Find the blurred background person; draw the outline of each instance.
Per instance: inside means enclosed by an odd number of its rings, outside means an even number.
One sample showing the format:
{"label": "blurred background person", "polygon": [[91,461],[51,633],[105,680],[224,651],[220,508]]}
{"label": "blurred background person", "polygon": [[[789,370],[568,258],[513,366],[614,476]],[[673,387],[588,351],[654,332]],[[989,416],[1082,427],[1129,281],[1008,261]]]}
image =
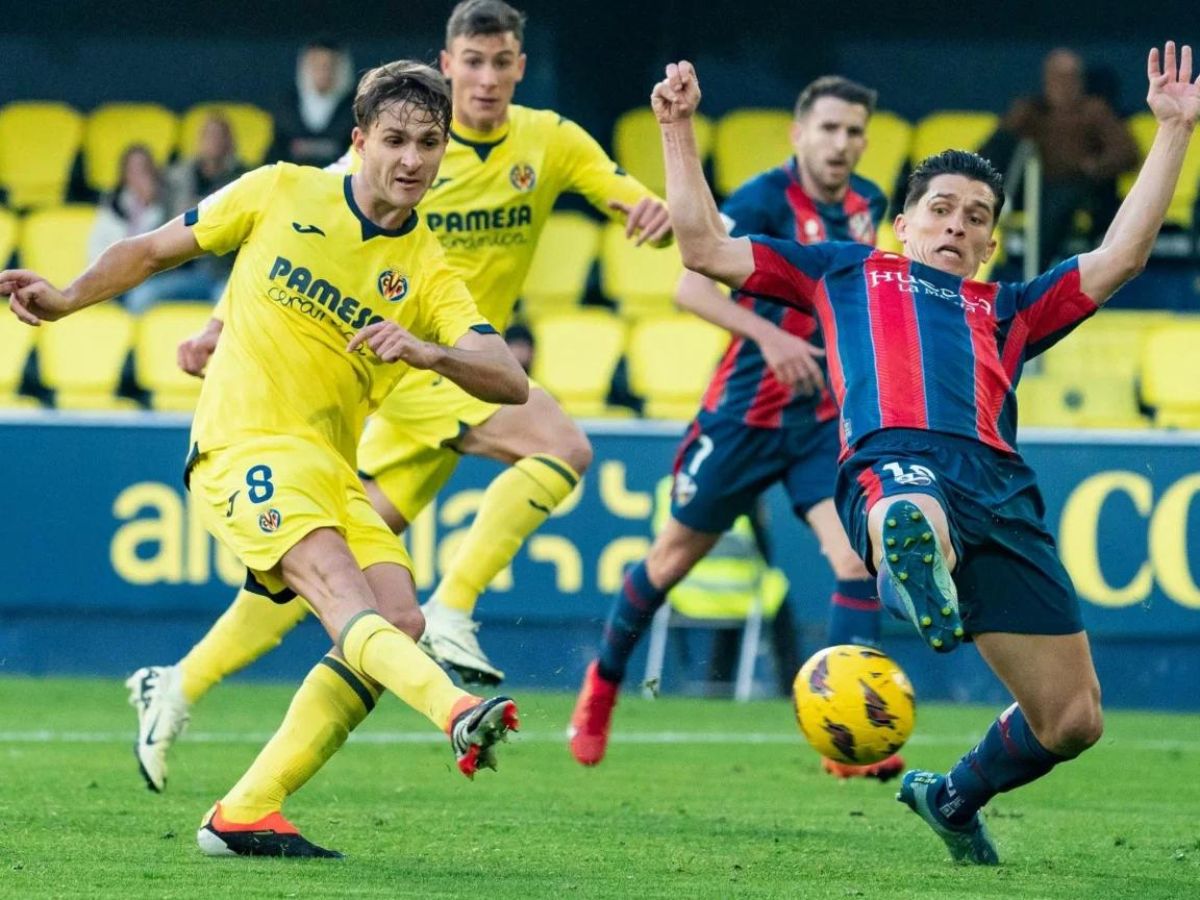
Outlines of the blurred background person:
{"label": "blurred background person", "polygon": [[298,58],[295,85],[273,112],[275,131],[274,143],[270,155],[271,160],[323,167],[333,163],[346,151],[354,124],[352,97],[354,85],[353,65],[349,54],[333,41],[321,38],[308,43],[301,51]]}
{"label": "blurred background person", "polygon": [[504,338],[510,350],[526,373],[530,373],[532,369],[536,345],[534,337],[530,329],[525,325],[515,322],[504,331]]}
{"label": "blurred background person", "polygon": [[[1068,48],[1053,49],[1043,61],[1043,85],[1040,95],[1019,98],[1012,103],[998,130],[979,152],[1002,168],[1008,167],[1019,140],[1032,141],[1041,159],[1043,180],[1038,264],[1043,268],[1065,252],[1063,245],[1070,235],[1077,211],[1086,211],[1090,217],[1089,237],[1095,244],[1107,228],[1117,207],[1116,176],[1138,164],[1136,143],[1106,97],[1085,93],[1084,63],[1080,55]],[[1114,85],[1107,84],[1105,93],[1114,94]]]}

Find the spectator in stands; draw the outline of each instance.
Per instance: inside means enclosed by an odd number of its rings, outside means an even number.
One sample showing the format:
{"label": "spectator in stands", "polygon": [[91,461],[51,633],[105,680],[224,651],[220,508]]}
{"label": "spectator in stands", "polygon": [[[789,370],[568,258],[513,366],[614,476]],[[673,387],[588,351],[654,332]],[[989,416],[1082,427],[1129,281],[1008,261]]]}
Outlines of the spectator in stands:
{"label": "spectator in stands", "polygon": [[1116,176],[1136,165],[1138,160],[1136,145],[1124,124],[1106,98],[1085,93],[1083,59],[1072,50],[1061,48],[1053,50],[1043,62],[1043,89],[1039,96],[1019,98],[1012,104],[997,132],[979,152],[1002,166],[1011,159],[1018,141],[1027,139],[1035,145],[1042,161],[1043,182],[1039,266],[1044,269],[1054,258],[1064,253],[1063,244],[1071,232],[1076,212],[1083,209],[1090,214],[1093,241],[1104,233],[1117,207]]}
{"label": "spectator in stands", "polygon": [[[89,260],[94,260],[110,245],[124,238],[139,235],[156,229],[168,219],[163,176],[147,147],[141,144],[135,144],[128,147],[120,159],[118,183],[111,194],[101,198],[88,246]],[[121,301],[132,311],[140,311],[150,304],[157,295],[153,279],[125,294]]]}
{"label": "spectator in stands", "polygon": [[[204,123],[200,132],[195,156],[175,163],[166,173],[166,190],[168,218],[173,218],[196,206],[200,200],[236,179],[247,170],[239,158],[232,130],[228,120],[218,114],[212,114]],[[215,301],[219,298],[231,272],[235,254],[223,256],[206,255],[171,271],[162,273],[153,280],[155,299]]]}
{"label": "spectator in stands", "polygon": [[335,161],[346,152],[354,124],[352,105],[353,69],[349,54],[333,41],[318,39],[306,45],[299,54],[295,86],[274,113],[275,139],[270,156],[271,160],[323,167]]}
{"label": "spectator in stands", "polygon": [[513,323],[504,331],[504,339],[513,355],[526,373],[531,373],[534,355],[536,347],[534,336],[529,328],[519,323]]}

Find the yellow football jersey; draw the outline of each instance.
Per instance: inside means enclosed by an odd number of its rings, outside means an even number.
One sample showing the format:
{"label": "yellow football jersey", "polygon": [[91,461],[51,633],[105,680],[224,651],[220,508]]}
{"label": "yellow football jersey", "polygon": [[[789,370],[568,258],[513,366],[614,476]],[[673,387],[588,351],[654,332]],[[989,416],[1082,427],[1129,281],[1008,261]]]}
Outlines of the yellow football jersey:
{"label": "yellow football jersey", "polygon": [[204,200],[184,217],[202,248],[217,254],[239,249],[221,314],[224,327],[217,351],[209,362],[192,429],[192,445],[201,453],[267,434],[290,434],[325,445],[355,466],[355,449],[366,418],[409,367],[402,363],[383,364],[366,346],[347,353],[346,344],[362,326],[388,318],[420,338],[451,346],[470,329],[490,332],[459,275],[448,264],[441,246],[418,215],[411,215],[401,228],[387,231],[368,220],[353,200],[349,176],[285,163],[256,169]]}
{"label": "yellow football jersey", "polygon": [[[510,105],[507,122],[497,132],[476,133],[456,122],[452,124],[449,145],[437,177],[419,207],[432,231],[439,237],[451,264],[462,274],[482,314],[499,331],[506,327],[525,280],[539,236],[560,194],[579,193],[609,218],[619,217],[606,206],[611,199],[631,205],[655,194],[615,164],[595,140],[578,125],[554,112]],[[352,151],[345,158],[350,170],[356,169],[361,159]]]}

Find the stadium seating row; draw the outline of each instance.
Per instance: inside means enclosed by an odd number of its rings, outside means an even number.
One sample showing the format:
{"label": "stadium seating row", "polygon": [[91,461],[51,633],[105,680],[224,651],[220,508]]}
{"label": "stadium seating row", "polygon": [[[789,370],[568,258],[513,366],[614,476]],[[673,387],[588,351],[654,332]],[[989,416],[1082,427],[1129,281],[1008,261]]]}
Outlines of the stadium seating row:
{"label": "stadium seating row", "polygon": [[110,191],[117,182],[119,160],[126,148],[138,142],[147,146],[160,166],[168,162],[177,151],[183,157],[193,155],[204,120],[217,111],[229,120],[239,155],[249,167],[262,163],[273,139],[273,120],[267,112],[247,103],[200,103],[179,116],[165,107],[150,103],[108,103],[85,115],[61,102],[12,102],[0,108],[0,188],[7,192],[7,206],[21,210],[63,203],[75,158],[81,153],[87,185],[98,192]]}
{"label": "stadium seating row", "polygon": [[[945,111],[932,113],[913,124],[891,112],[880,109],[871,118],[867,131],[868,145],[856,172],[881,186],[890,195],[903,168],[945,148],[978,149],[994,131],[999,121],[994,113],[970,111]],[[728,195],[747,179],[782,162],[792,154],[788,133],[793,113],[782,109],[743,109],[731,111],[717,121],[697,116],[697,138],[702,157],[711,158],[715,189],[720,195]],[[615,124],[613,144],[616,161],[653,189],[665,191],[660,132],[651,110],[640,108],[624,113]],[[1186,229],[1191,227],[1200,184],[1200,143],[1190,146],[1177,190],[1165,221]],[[1156,128],[1152,113],[1142,112],[1126,120],[1143,157],[1147,153]],[[1126,194],[1133,181],[1132,172],[1119,181],[1121,197]]]}
{"label": "stadium seating row", "polygon": [[[1200,428],[1200,357],[1193,350],[1200,342],[1200,317],[1113,310],[1105,312],[1046,354],[1040,372],[1027,373],[1018,390],[1022,424],[1056,427],[1145,428],[1152,423],[1140,410],[1139,401],[1154,409],[1154,426]],[[204,303],[165,303],[136,318],[115,305],[97,307],[41,329],[28,329],[10,316],[0,317],[0,407],[33,406],[34,399],[17,394],[30,352],[36,345],[41,382],[55,393],[59,408],[98,410],[137,408],[135,403],[114,394],[131,351],[136,382],[149,394],[152,409],[189,411],[194,405],[201,383],[179,371],[174,350],[180,341],[200,330],[211,312]],[[631,413],[605,405],[615,369],[624,356],[632,391],[646,400],[644,414],[650,418],[687,419],[693,414],[728,335],[695,317],[678,313],[653,314],[631,321],[597,307],[544,315],[531,323],[537,345],[533,375],[575,416],[591,417]]]}

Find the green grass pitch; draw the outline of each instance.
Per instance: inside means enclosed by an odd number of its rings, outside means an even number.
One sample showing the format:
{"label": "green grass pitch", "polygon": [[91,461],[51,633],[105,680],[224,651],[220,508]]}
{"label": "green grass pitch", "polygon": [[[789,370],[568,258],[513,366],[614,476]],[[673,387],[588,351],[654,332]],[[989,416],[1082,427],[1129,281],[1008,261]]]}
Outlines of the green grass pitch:
{"label": "green grass pitch", "polygon": [[[130,751],[134,716],[117,681],[6,678],[0,689],[0,897],[321,897],[592,897],[1139,898],[1200,897],[1200,716],[1110,712],[1102,744],[1041,782],[992,802],[989,822],[1005,864],[986,870],[951,865],[941,844],[914,815],[894,801],[895,784],[839,783],[819,772],[817,756],[802,743],[787,703],[624,698],[617,711],[617,733],[604,764],[586,771],[571,760],[562,737],[572,697],[518,692],[524,733],[501,750],[501,769],[468,782],[454,769],[448,744],[394,699],[386,699],[347,747],[288,805],[287,813],[311,839],[348,854],[339,862],[204,858],[193,837],[202,814],[242,772],[281,717],[293,687],[234,683],[218,688],[195,709],[190,731],[175,749],[168,793],[157,797],[143,788]],[[917,733],[904,752],[910,764],[944,770],[985,730],[997,710],[929,705],[919,708]]]}

